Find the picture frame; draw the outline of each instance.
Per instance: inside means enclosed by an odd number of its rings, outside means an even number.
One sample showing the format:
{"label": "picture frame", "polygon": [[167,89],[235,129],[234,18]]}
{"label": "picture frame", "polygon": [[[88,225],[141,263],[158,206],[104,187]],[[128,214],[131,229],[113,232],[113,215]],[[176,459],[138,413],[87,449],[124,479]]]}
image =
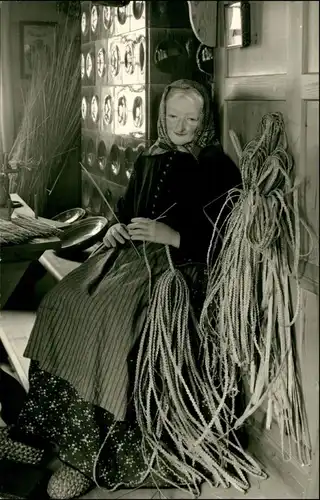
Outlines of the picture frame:
{"label": "picture frame", "polygon": [[248,1],[232,1],[225,4],[225,42],[226,48],[242,48],[247,47],[251,44],[250,5]]}
{"label": "picture frame", "polygon": [[20,24],[20,70],[22,79],[29,79],[31,78],[34,65],[34,56],[41,50],[43,50],[43,54],[46,54],[48,58],[52,57],[55,45],[56,30],[57,22],[33,21],[22,21]]}

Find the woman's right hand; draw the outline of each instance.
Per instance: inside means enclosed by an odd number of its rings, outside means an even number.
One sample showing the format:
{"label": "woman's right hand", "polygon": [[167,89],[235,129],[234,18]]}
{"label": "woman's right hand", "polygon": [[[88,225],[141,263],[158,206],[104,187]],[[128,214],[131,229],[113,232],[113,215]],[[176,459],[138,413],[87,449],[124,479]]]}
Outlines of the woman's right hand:
{"label": "woman's right hand", "polygon": [[124,224],[116,223],[109,228],[106,234],[103,239],[103,242],[107,248],[114,247],[116,247],[118,243],[123,244],[125,243],[125,240],[130,240],[130,237]]}

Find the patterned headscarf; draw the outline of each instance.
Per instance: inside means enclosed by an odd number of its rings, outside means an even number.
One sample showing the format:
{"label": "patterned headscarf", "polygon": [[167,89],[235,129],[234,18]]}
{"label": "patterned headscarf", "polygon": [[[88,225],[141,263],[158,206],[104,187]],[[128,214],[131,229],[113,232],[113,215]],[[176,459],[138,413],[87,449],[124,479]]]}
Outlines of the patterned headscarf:
{"label": "patterned headscarf", "polygon": [[[172,150],[184,151],[192,154],[197,158],[201,150],[208,145],[220,145],[216,133],[214,118],[213,102],[207,89],[201,84],[195,81],[185,79],[181,79],[169,84],[165,89],[162,96],[159,109],[158,121],[157,123],[158,137],[157,141],[146,151],[145,155],[157,155],[165,153]],[[182,91],[195,90],[203,97],[203,103],[202,116],[199,122],[199,127],[196,129],[193,141],[183,146],[177,146],[173,144],[168,135],[166,127],[166,104],[168,95],[171,89],[176,89]]]}

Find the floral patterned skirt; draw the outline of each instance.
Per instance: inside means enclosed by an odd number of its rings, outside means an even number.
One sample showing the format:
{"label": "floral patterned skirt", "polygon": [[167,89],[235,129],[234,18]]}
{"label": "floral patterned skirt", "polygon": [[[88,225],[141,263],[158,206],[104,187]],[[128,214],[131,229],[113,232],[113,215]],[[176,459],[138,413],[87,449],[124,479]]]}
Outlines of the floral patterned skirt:
{"label": "floral patterned skirt", "polygon": [[[83,400],[69,383],[58,377],[41,370],[36,362],[31,362],[29,373],[30,388],[27,400],[17,422],[11,433],[13,438],[29,443],[33,440],[39,444],[51,443],[58,447],[59,458],[91,479],[95,478],[99,486],[112,490],[121,486],[132,488],[139,486],[144,482],[147,474],[147,467],[141,452],[141,435],[134,419],[115,422],[112,414]],[[95,466],[95,460],[100,450],[98,462]]]}

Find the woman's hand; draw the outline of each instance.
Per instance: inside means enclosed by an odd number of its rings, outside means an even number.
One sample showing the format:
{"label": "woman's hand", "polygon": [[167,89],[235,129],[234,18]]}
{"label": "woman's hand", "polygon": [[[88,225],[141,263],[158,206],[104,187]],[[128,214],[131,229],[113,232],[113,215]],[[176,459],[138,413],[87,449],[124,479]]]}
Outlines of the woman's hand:
{"label": "woman's hand", "polygon": [[158,221],[144,218],[137,217],[132,219],[130,224],[127,225],[127,229],[130,236],[131,240],[144,241],[148,241],[161,244],[175,246],[173,247],[179,248],[180,244],[180,234],[176,231],[171,228],[167,225]]}
{"label": "woman's hand", "polygon": [[103,243],[104,243],[106,247],[110,248],[111,247],[116,247],[118,242],[119,243],[124,244],[126,240],[130,240],[130,237],[127,230],[125,225],[118,223],[116,223],[109,228],[106,234],[103,239]]}

